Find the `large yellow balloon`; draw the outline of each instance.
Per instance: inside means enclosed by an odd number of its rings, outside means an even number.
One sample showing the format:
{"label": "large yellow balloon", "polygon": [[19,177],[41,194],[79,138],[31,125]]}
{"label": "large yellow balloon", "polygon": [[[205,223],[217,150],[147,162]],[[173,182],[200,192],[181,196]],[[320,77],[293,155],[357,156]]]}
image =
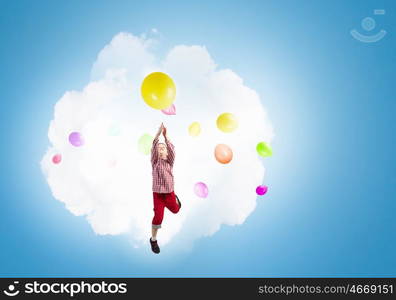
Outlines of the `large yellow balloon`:
{"label": "large yellow balloon", "polygon": [[228,113],[222,113],[217,119],[217,127],[222,131],[228,133],[233,132],[238,126],[238,121],[234,114]]}
{"label": "large yellow balloon", "polygon": [[145,77],[142,83],[141,88],[141,94],[145,102],[151,107],[155,109],[161,110],[167,108],[172,105],[176,95],[176,89],[175,85],[173,81],[167,74],[160,72],[154,72]]}
{"label": "large yellow balloon", "polygon": [[190,135],[194,137],[198,136],[200,134],[201,130],[201,128],[200,123],[196,122],[194,122],[189,126],[188,130]]}

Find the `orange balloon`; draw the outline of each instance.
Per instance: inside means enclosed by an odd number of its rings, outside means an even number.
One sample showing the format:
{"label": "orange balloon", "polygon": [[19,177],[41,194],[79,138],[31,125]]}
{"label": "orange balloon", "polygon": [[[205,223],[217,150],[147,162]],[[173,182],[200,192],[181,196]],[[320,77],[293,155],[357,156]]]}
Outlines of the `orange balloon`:
{"label": "orange balloon", "polygon": [[223,164],[227,164],[228,163],[232,160],[233,156],[233,154],[232,149],[228,146],[224,144],[218,144],[215,148],[215,152],[214,152],[216,160],[221,163]]}

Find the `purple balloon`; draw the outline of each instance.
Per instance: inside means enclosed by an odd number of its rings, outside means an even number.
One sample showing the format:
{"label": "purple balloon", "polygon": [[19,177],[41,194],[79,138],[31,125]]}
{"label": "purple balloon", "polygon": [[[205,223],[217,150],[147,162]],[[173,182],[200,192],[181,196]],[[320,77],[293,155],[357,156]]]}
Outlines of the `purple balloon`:
{"label": "purple balloon", "polygon": [[257,185],[256,191],[257,195],[263,196],[262,195],[266,194],[267,190],[268,192],[268,187],[264,185],[259,185],[258,187]]}
{"label": "purple balloon", "polygon": [[202,198],[206,198],[208,194],[208,189],[205,183],[201,182],[197,182],[194,187],[194,191],[197,196]]}
{"label": "purple balloon", "polygon": [[84,143],[84,141],[80,133],[78,132],[71,132],[69,136],[69,141],[73,146],[78,147],[83,145]]}

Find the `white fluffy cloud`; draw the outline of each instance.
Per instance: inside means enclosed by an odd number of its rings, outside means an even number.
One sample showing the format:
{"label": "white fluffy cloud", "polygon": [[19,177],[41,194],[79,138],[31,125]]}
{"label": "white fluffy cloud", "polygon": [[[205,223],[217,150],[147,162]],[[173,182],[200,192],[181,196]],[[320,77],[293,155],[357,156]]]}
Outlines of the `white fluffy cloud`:
{"label": "white fluffy cloud", "polygon": [[[162,246],[174,239],[183,239],[184,244],[203,236],[210,236],[219,230],[221,224],[231,225],[242,224],[256,206],[255,188],[263,182],[265,169],[254,148],[259,141],[271,142],[274,136],[272,127],[257,93],[243,84],[242,79],[230,69],[219,69],[205,47],[179,45],[170,50],[164,59],[157,58],[152,49],[155,40],[120,32],[101,50],[92,69],[91,80],[82,91],[67,91],[57,102],[54,109],[54,118],[50,123],[48,134],[50,146],[41,161],[41,167],[54,197],[63,203],[70,212],[78,216],[85,216],[95,233],[115,235],[125,233],[132,237],[135,245],[146,244],[150,235],[153,210],[150,157],[138,151],[137,140],[145,133],[154,135],[162,120],[168,128],[169,135],[175,146],[176,158],[174,169],[175,189],[183,205],[181,211],[175,215],[166,210],[163,223],[158,235]],[[168,116],[147,106],[140,97],[140,85],[145,76],[154,71],[163,71],[173,78],[177,88],[176,106],[177,115]],[[234,133],[223,133],[216,128],[217,115],[229,111],[236,115],[239,121],[239,128]],[[230,164],[222,165],[214,159],[214,147],[221,143],[229,145],[233,149],[234,157]],[[193,187],[197,181],[205,182],[209,189],[209,197],[200,199],[194,194]],[[73,147],[67,139],[72,131],[80,131],[86,143],[81,147]],[[202,130],[200,136],[193,138],[188,135],[188,126],[195,121],[200,122]],[[52,155],[59,153],[63,156],[60,164],[52,164]]]}

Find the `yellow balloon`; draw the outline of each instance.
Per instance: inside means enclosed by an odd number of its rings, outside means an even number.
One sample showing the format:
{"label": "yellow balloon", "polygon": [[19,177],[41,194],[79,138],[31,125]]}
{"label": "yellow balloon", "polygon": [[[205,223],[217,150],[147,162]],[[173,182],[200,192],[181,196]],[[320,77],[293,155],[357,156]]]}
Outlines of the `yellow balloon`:
{"label": "yellow balloon", "polygon": [[172,105],[176,95],[176,88],[174,83],[171,77],[164,73],[160,72],[154,72],[145,77],[142,83],[141,88],[141,94],[145,102],[151,107],[155,109],[161,110],[167,108]]}
{"label": "yellow balloon", "polygon": [[200,123],[196,122],[193,122],[189,127],[189,129],[188,130],[190,135],[194,137],[199,135],[201,131],[201,128]]}
{"label": "yellow balloon", "polygon": [[222,113],[217,119],[217,127],[222,131],[228,133],[233,132],[238,126],[238,121],[234,114],[228,113]]}

